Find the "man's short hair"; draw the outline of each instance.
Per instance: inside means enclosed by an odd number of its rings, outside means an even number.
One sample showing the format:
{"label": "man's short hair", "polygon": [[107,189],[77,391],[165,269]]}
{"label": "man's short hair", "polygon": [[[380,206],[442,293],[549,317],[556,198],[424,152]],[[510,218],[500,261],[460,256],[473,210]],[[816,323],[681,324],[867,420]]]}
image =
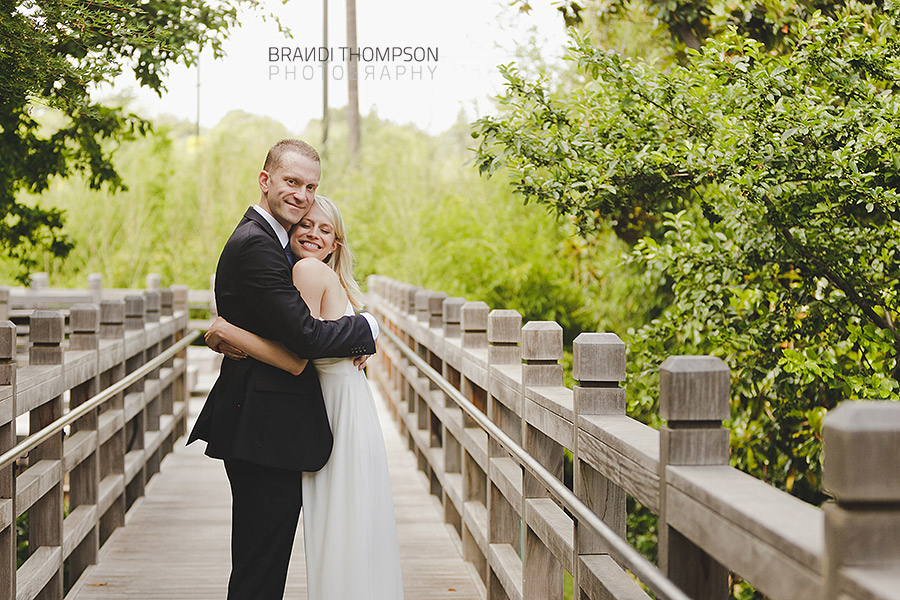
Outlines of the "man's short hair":
{"label": "man's short hair", "polygon": [[276,170],[282,166],[284,160],[284,156],[288,153],[293,152],[310,159],[317,163],[320,163],[320,157],[316,149],[309,144],[301,140],[293,139],[283,139],[271,147],[267,154],[263,168],[263,170],[270,171]]}

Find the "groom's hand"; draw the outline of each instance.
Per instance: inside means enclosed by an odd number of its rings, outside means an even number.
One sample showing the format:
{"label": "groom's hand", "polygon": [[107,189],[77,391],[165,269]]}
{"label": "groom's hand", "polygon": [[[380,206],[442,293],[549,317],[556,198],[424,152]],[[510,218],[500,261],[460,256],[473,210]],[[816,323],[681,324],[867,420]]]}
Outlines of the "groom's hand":
{"label": "groom's hand", "polygon": [[354,358],[353,361],[354,365],[361,371],[365,368],[367,360],[372,355],[361,355]]}

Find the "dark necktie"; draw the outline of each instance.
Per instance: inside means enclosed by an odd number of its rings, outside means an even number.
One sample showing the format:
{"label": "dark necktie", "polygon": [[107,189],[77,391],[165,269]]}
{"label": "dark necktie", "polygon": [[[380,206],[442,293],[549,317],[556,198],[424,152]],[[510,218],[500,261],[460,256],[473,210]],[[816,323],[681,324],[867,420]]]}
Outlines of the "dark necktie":
{"label": "dark necktie", "polygon": [[294,263],[294,258],[290,247],[290,243],[288,243],[284,248],[285,254],[287,258],[289,265],[292,267]]}

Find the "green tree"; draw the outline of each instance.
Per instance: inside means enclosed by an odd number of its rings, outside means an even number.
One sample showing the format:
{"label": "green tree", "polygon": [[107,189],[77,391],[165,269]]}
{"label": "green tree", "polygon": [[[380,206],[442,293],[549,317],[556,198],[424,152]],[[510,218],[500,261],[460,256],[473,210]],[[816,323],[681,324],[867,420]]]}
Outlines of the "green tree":
{"label": "green tree", "polygon": [[[174,63],[194,64],[202,47],[211,48],[216,56],[222,55],[222,42],[229,28],[236,24],[239,6],[256,6],[256,0],[234,0],[212,4],[197,0],[106,0],[102,2],[73,2],[66,0],[0,0],[0,157],[0,247],[21,263],[23,274],[36,265],[37,258],[44,250],[62,258],[72,247],[62,232],[63,214],[59,210],[18,201],[20,190],[38,194],[47,189],[52,177],[66,177],[77,171],[84,172],[88,186],[95,190],[106,184],[114,190],[126,187],[110,159],[118,143],[148,130],[149,122],[120,108],[103,106],[89,95],[95,85],[109,81],[126,69],[131,69],[140,85],[162,93],[167,69]],[[44,128],[32,114],[34,107],[43,105],[59,111],[66,118],[56,128]]]}
{"label": "green tree", "polygon": [[734,368],[734,460],[740,466],[811,500],[819,499],[820,423],[826,410],[845,397],[896,397],[900,370],[900,333],[897,329],[900,274],[900,97],[900,54],[896,15],[858,4],[833,18],[815,14],[779,54],[762,43],[733,30],[691,52],[688,63],[664,70],[593,47],[583,36],[573,43],[572,52],[584,84],[567,97],[554,98],[542,81],[529,81],[508,67],[503,116],[480,119],[475,134],[480,140],[477,163],[484,174],[506,168],[517,192],[573,219],[585,237],[610,226],[631,226],[627,216],[644,209],[660,220],[654,228],[638,228],[631,262],[644,275],[639,285],[668,297],[662,313],[630,339],[638,367],[632,387],[633,411],[651,413],[653,388],[638,376],[669,353],[715,353]]}

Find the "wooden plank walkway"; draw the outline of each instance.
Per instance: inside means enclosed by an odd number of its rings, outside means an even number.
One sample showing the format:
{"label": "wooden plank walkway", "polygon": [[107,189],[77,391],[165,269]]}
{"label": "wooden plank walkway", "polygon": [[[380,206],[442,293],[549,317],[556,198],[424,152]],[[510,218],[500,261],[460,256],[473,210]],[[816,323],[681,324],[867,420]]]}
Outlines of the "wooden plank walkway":
{"label": "wooden plank walkway", "polygon": [[[204,457],[202,443],[184,447],[182,438],[174,453],[164,460],[161,471],[149,483],[146,496],[138,501],[129,514],[125,527],[116,531],[101,551],[99,563],[89,568],[68,594],[67,600],[224,600],[230,567],[230,494],[222,462]],[[473,581],[471,568],[460,558],[459,547],[443,522],[441,505],[429,494],[425,477],[417,470],[415,460],[380,398],[376,397],[387,449],[400,543],[405,600],[477,600],[480,596]],[[285,600],[302,600],[306,598],[305,564],[301,527],[295,541]],[[203,398],[194,397],[190,406],[194,416],[200,409]],[[210,388],[209,375],[201,372],[201,387]]]}

